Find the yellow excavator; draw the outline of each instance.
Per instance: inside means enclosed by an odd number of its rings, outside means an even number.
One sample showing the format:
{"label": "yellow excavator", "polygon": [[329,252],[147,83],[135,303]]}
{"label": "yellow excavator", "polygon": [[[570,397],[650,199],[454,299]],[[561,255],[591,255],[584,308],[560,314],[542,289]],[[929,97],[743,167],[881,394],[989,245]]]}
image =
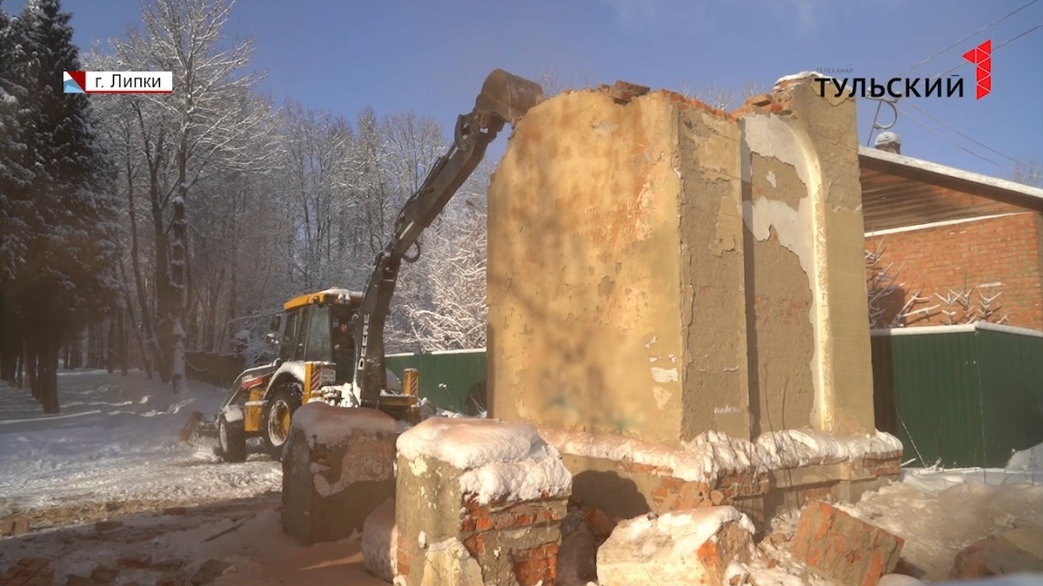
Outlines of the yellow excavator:
{"label": "yellow excavator", "polygon": [[[487,147],[507,123],[514,127],[527,112],[545,98],[539,84],[498,69],[488,75],[470,113],[458,116],[452,146],[436,163],[419,189],[407,200],[397,218],[391,238],[376,258],[374,270],[363,293],[334,289],[303,295],[287,301],[268,339],[277,346],[277,357],[272,363],[248,369],[237,378],[226,401],[214,420],[208,421],[197,411],[182,430],[182,440],[197,435],[218,437],[218,453],[230,463],[246,459],[246,439],[260,436],[269,454],[280,459],[288,435],[292,414],[300,405],[319,400],[338,406],[375,408],[414,424],[420,419],[415,395],[402,393],[402,384],[386,369],[383,338],[384,329],[402,261],[415,262],[420,256],[419,236],[441,212],[484,157]],[[346,322],[351,349],[347,352],[333,338]]]}

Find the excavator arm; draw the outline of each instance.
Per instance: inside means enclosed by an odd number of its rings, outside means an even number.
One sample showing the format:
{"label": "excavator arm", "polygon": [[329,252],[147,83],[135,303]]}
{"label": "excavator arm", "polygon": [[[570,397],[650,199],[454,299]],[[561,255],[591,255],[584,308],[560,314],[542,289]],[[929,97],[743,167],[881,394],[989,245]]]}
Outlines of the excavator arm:
{"label": "excavator arm", "polygon": [[[536,83],[497,69],[487,77],[472,112],[458,117],[453,142],[447,153],[438,160],[419,189],[407,200],[396,220],[393,234],[384,249],[377,255],[374,270],[365,289],[361,304],[354,317],[353,331],[355,336],[356,360],[355,380],[360,392],[360,402],[363,407],[375,408],[379,406],[381,393],[387,388],[383,335],[402,260],[413,262],[419,257],[419,237],[441,212],[484,157],[487,148],[508,121],[513,127],[534,106],[543,99],[542,88]],[[410,258],[406,254],[415,246],[417,254]]]}

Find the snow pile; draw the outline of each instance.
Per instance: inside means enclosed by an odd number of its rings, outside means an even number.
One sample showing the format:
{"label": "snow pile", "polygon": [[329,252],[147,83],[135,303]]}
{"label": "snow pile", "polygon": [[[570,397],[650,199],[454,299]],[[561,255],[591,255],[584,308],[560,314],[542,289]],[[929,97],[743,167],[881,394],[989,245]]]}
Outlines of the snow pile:
{"label": "snow pile", "polygon": [[765,463],[771,468],[785,468],[813,464],[827,464],[873,456],[880,457],[894,457],[899,455],[904,447],[895,436],[878,431],[872,435],[837,436],[812,429],[799,429],[773,432],[758,437],[756,442]]}
{"label": "snow pile", "polygon": [[868,457],[893,457],[902,450],[901,442],[893,436],[879,431],[872,435],[835,436],[809,429],[774,432],[760,436],[755,442],[734,438],[714,430],[700,435],[678,449],[610,435],[600,436],[580,432],[542,431],[548,442],[567,454],[618,461],[628,461],[658,468],[661,472],[687,481],[708,482],[728,473],[789,468],[800,465],[834,463],[846,460]]}
{"label": "snow pile", "polygon": [[730,505],[666,513],[658,516],[648,515],[634,518],[620,523],[613,531],[610,538],[615,542],[620,540],[631,543],[635,548],[648,553],[665,542],[672,544],[667,553],[671,557],[685,557],[696,551],[719,532],[726,523],[734,522],[753,535],[755,528],[750,519]]}
{"label": "snow pile", "polygon": [[1017,471],[1026,472],[1043,472],[1043,442],[1031,448],[1015,452],[1009,460],[1005,470],[1011,472]]}
{"label": "snow pile", "polygon": [[907,562],[927,572],[923,579],[928,582],[946,579],[957,552],[978,540],[1023,522],[1043,525],[1043,485],[1022,481],[1012,482],[1005,478],[1001,471],[997,470],[983,477],[955,474],[948,471],[918,471],[903,475],[902,480],[867,494],[856,505],[835,505],[849,513],[905,539],[902,556]]}
{"label": "snow pile", "polygon": [[331,448],[345,445],[356,430],[371,434],[396,434],[397,426],[395,419],[385,413],[371,409],[335,407],[321,402],[314,402],[300,407],[293,415],[291,427],[303,431],[313,447],[317,443]]}
{"label": "snow pile", "polygon": [[572,476],[562,462],[556,449],[543,441],[532,426],[526,423],[508,423],[493,419],[462,419],[430,418],[407,431],[397,439],[398,454],[409,460],[433,458],[465,471],[460,480],[462,493],[474,493],[482,505],[503,496],[513,500],[533,500],[545,495],[552,497],[567,496],[571,491]]}

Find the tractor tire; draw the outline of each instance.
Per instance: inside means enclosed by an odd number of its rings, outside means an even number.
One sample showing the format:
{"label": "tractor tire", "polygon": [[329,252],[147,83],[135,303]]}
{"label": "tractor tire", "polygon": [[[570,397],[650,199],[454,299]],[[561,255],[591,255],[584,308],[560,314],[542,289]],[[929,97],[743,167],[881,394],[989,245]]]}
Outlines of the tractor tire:
{"label": "tractor tire", "polygon": [[244,427],[242,421],[234,422],[229,422],[222,414],[218,421],[218,433],[219,453],[223,460],[230,463],[238,463],[246,460],[246,441]]}
{"label": "tractor tire", "polygon": [[291,418],[293,414],[301,404],[302,389],[299,383],[289,383],[281,386],[274,392],[265,405],[262,434],[266,451],[275,459],[281,462],[285,446],[289,438]]}

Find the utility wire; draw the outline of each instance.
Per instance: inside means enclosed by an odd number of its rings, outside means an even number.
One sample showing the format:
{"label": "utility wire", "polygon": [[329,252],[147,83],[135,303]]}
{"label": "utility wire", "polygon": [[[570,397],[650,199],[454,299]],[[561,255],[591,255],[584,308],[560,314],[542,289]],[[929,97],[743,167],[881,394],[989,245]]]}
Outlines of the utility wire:
{"label": "utility wire", "polygon": [[907,105],[923,115],[958,135],[989,151],[1002,157],[1018,165],[1022,165],[1022,162],[995,149],[983,143],[964,133],[942,121],[910,102],[903,102],[903,105]]}
{"label": "utility wire", "polygon": [[1040,0],[1031,0],[1031,1],[1002,17],[989,23],[971,34],[957,41],[951,45],[924,59],[900,73],[895,77],[900,77],[909,72],[921,66],[943,54],[960,45],[970,39],[1034,4]]}
{"label": "utility wire", "polygon": [[[998,49],[1018,39],[1043,27],[1043,23],[1041,23],[1021,33],[1010,39],[992,47],[992,51],[994,52]],[[927,79],[940,78],[970,63],[967,61],[963,61],[938,75],[932,76]]]}
{"label": "utility wire", "polygon": [[[956,134],[1020,166],[1022,162],[999,151],[963,133],[919,108],[909,102],[910,107]],[[945,137],[923,123],[913,118],[909,118],[915,123],[921,126],[950,143],[973,155],[1008,171],[1014,171],[1001,164],[975,153]],[[1043,22],[1003,42],[992,47],[993,52],[1006,45],[1043,27]],[[982,31],[1038,1],[1034,0],[1015,11],[983,28],[974,34]],[[934,77],[940,78],[969,63],[965,61]],[[872,137],[875,127],[875,118],[874,125],[870,130],[867,146],[871,143]],[[914,69],[927,60],[906,70],[906,72]],[[935,55],[941,54],[948,50],[948,48]],[[957,43],[965,41],[966,37]],[[908,103],[903,100],[902,104]]]}
{"label": "utility wire", "polygon": [[931,133],[952,145],[978,158],[1010,173],[1016,173],[1016,170],[997,162],[969,149],[964,146],[957,143],[946,136],[940,133],[930,126],[918,120],[908,112],[905,112],[911,121]]}

